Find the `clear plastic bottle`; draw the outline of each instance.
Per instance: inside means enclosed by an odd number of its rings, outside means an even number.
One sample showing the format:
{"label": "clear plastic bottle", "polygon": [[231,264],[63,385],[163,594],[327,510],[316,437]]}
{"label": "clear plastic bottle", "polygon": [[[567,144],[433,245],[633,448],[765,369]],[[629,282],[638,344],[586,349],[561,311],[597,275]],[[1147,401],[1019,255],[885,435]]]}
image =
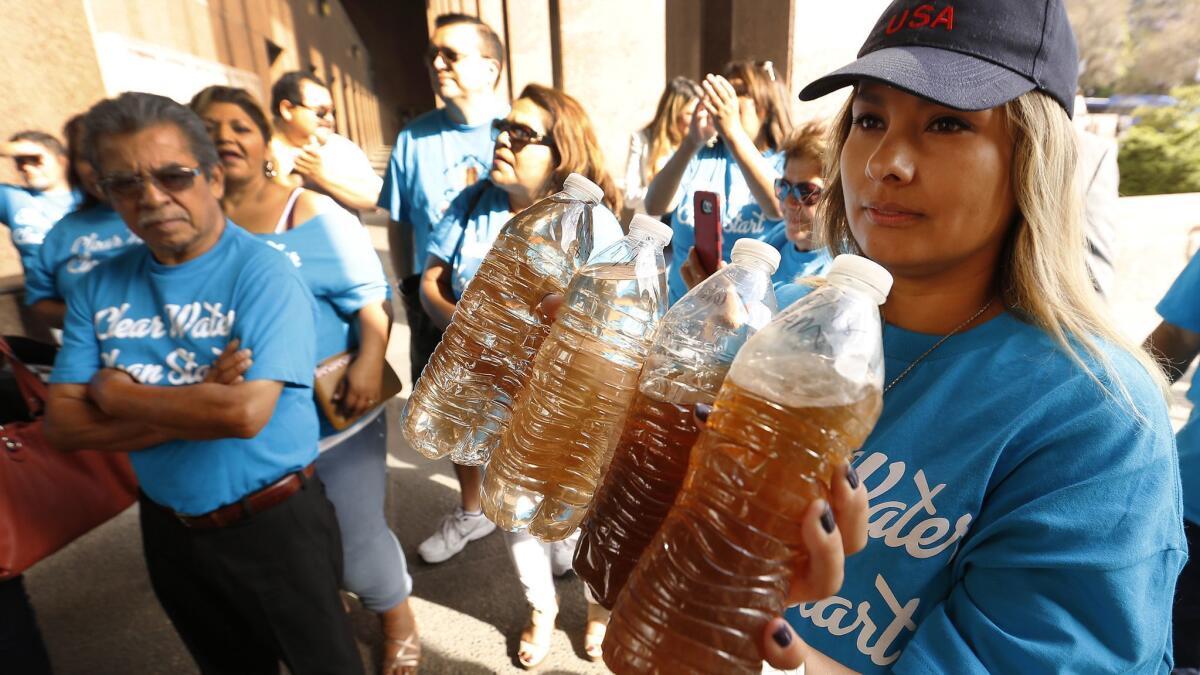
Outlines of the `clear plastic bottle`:
{"label": "clear plastic bottle", "polygon": [[692,412],[696,403],[713,403],[735,356],[749,336],[767,324],[778,311],[771,278],[781,260],[779,250],[764,242],[746,238],[737,241],[731,253],[732,262],[689,292],[667,312],[657,330],[655,341],[639,378],[638,391],[631,406],[607,472],[582,525],[573,567],[599,604],[611,608],[642,553],[662,523],[680,490],[698,432]]}
{"label": "clear plastic bottle", "polygon": [[826,498],[834,467],[848,461],[869,435],[881,411],[883,375],[881,326],[878,309],[890,288],[891,276],[874,262],[855,256],[838,256],[828,275],[828,281],[749,339],[735,359],[697,444],[682,492],[617,599],[603,645],[604,661],[614,673],[665,673],[758,674],[762,666],[759,646],[767,621],[784,611],[793,562],[805,555],[801,534],[801,516],[813,499]]}
{"label": "clear plastic bottle", "polygon": [[534,204],[507,222],[477,272],[462,294],[449,327],[417,382],[400,419],[402,432],[410,445],[431,460],[449,455],[456,464],[475,465],[486,463],[510,417],[513,401],[530,375],[533,359],[549,331],[537,308],[548,293],[561,293],[575,273],[588,259],[593,249],[592,208],[602,200],[603,190],[582,175],[569,174],[561,191]]}
{"label": "clear plastic bottle", "polygon": [[526,528],[544,542],[564,539],[579,526],[610,457],[613,443],[636,389],[637,379],[652,340],[652,332],[667,308],[666,265],[662,251],[671,238],[671,229],[655,218],[635,215],[628,236],[601,252],[570,281],[558,318],[535,360],[533,374],[517,401],[511,421],[486,471],[482,497],[484,513],[501,528],[512,531]]}

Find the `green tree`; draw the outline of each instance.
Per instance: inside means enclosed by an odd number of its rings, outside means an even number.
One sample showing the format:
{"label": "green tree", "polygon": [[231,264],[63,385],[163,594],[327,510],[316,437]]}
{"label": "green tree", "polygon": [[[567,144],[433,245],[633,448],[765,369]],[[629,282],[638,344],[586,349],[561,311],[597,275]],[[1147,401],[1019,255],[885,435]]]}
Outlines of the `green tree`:
{"label": "green tree", "polygon": [[1088,96],[1110,92],[1118,81],[1125,75],[1130,51],[1130,36],[1129,15],[1131,0],[1066,0],[1066,7],[1076,37],[1081,67],[1079,81],[1080,87]]}
{"label": "green tree", "polygon": [[1121,177],[1120,192],[1124,195],[1160,194],[1190,192],[1200,192],[1200,85],[1173,88],[1171,95],[1178,100],[1176,106],[1159,108],[1140,108],[1133,113],[1139,121],[1122,136],[1118,158]]}

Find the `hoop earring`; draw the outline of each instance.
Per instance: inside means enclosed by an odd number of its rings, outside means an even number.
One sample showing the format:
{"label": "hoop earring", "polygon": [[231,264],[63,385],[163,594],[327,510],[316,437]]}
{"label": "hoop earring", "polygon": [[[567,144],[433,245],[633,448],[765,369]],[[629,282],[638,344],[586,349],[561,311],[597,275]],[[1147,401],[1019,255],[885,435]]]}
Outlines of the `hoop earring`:
{"label": "hoop earring", "polygon": [[265,176],[268,178],[274,178],[278,176],[278,172],[272,160],[265,160],[263,170]]}

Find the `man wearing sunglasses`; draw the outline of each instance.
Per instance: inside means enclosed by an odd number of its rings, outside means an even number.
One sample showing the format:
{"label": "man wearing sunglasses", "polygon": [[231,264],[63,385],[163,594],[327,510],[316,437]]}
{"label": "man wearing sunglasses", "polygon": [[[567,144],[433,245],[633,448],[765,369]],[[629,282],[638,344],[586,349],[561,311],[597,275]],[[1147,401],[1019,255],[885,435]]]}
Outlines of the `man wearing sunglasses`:
{"label": "man wearing sunglasses", "polygon": [[275,130],[271,143],[275,166],[263,168],[269,173],[274,172],[293,183],[328,195],[352,212],[374,209],[382,184],[365,153],[351,140],[336,133],[334,125],[336,114],[329,88],[318,78],[308,71],[292,71],[281,76],[272,87],[272,107]]}
{"label": "man wearing sunglasses", "polygon": [[19,253],[23,268],[36,261],[36,256],[47,233],[62,216],[75,208],[82,198],[80,193],[70,188],[67,178],[68,161],[64,146],[53,136],[43,132],[30,130],[17,133],[0,146],[0,153],[13,159],[21,184],[0,184],[0,221],[10,228],[13,242]]}
{"label": "man wearing sunglasses", "polygon": [[[493,153],[492,121],[507,116],[509,107],[496,91],[506,58],[504,46],[495,31],[475,17],[449,13],[437,18],[426,57],[432,88],[445,105],[415,118],[399,133],[389,163],[378,205],[390,213],[389,242],[393,267],[399,284],[411,336],[409,352],[412,382],[417,379],[440,340],[441,332],[420,304],[419,289],[432,231],[457,195],[490,173]],[[472,541],[490,533],[495,526],[482,515],[478,494],[482,476],[476,467],[454,467],[462,490],[462,505],[444,518],[433,535],[423,542],[417,551],[426,562],[435,563],[449,559]]]}
{"label": "man wearing sunglasses", "polygon": [[290,260],[226,219],[218,202],[223,193],[223,168],[202,122],[191,111],[166,97],[128,92],[96,104],[85,116],[88,157],[100,174],[100,187],[129,228],[146,242],[102,263],[84,278],[68,303],[63,345],[52,372],[45,422],[47,440],[59,449],[128,452],[139,482],[142,545],[153,590],[202,672],[276,673],[281,659],[292,673],[362,673],[362,665],[338,591],[342,569],[340,536],[334,511],[312,466],[318,452],[318,426],[312,398],[316,305]]}

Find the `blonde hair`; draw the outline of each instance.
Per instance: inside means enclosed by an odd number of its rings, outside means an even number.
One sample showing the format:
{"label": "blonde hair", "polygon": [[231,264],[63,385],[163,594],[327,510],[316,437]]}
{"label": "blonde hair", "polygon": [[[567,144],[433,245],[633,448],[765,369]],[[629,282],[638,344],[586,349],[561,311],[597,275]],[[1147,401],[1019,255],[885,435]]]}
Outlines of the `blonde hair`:
{"label": "blonde hair", "polygon": [[[1130,354],[1145,370],[1165,395],[1169,388],[1157,363],[1138,345],[1126,339],[1111,323],[1086,271],[1081,195],[1076,182],[1077,149],[1074,131],[1062,108],[1044,93],[1032,91],[1005,104],[1006,119],[1014,144],[1011,180],[1019,214],[1011,230],[997,272],[999,290],[1005,306],[1019,314],[1024,321],[1045,331],[1109,396],[1119,395],[1139,420],[1146,421],[1100,344],[1106,343]],[[852,125],[851,96],[832,124],[824,167],[826,187],[817,206],[817,235],[829,248],[831,254],[862,253],[850,232],[840,171],[840,157]],[[1080,351],[1099,363],[1099,373],[1087,365]]]}
{"label": "blonde hair", "polygon": [[795,160],[809,160],[821,163],[826,156],[828,131],[823,121],[819,120],[812,120],[797,128],[790,133],[781,145],[780,150],[784,155],[786,161]]}
{"label": "blonde hair", "polygon": [[648,139],[648,152],[642,171],[644,183],[649,184],[656,173],[660,162],[674,153],[682,141],[686,131],[680,131],[676,123],[685,108],[701,97],[702,91],[698,84],[686,77],[677,76],[668,83],[661,96],[653,120],[642,130]]}

